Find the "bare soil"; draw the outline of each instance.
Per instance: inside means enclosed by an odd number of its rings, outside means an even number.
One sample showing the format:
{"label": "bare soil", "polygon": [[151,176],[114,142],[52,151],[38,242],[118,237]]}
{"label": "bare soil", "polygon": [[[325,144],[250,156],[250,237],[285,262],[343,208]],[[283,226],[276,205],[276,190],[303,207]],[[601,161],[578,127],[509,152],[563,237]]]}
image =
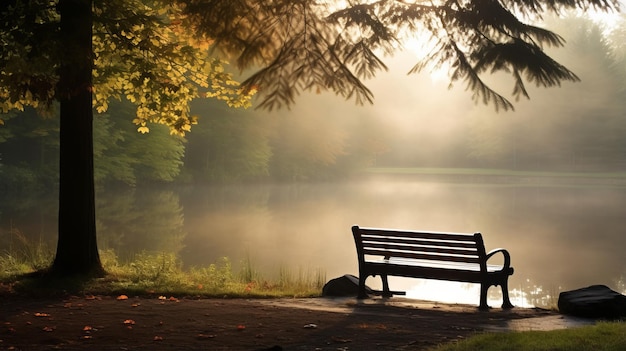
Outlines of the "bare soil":
{"label": "bare soil", "polygon": [[494,308],[488,311],[480,311],[474,306],[441,304],[403,299],[372,299],[361,301],[351,298],[333,299],[321,298],[299,299],[204,299],[165,297],[142,298],[130,297],[88,296],[40,299],[11,296],[0,301],[0,350],[270,350],[426,350],[439,344],[453,342],[480,332],[519,329],[520,325],[533,326],[540,320],[558,321],[560,317],[555,312],[538,309],[516,308],[509,310]]}

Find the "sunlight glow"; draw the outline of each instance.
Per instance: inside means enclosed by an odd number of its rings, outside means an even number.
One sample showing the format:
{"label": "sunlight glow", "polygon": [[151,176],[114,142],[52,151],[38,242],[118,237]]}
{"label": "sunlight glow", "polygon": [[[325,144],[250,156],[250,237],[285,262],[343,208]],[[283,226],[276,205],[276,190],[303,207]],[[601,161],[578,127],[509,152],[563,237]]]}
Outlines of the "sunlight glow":
{"label": "sunlight glow", "polygon": [[589,18],[594,22],[603,28],[604,28],[605,34],[607,34],[618,28],[619,24],[624,20],[623,14],[614,11],[612,12],[604,12],[595,10],[591,10],[585,15]]}
{"label": "sunlight glow", "polygon": [[[415,63],[424,59],[431,53],[435,45],[433,41],[428,40],[425,35],[414,35],[414,36],[406,40],[404,47],[409,52],[416,58]],[[429,74],[430,78],[433,83],[449,82],[450,78],[449,76],[450,68],[447,64],[440,67],[426,67],[423,73]]]}

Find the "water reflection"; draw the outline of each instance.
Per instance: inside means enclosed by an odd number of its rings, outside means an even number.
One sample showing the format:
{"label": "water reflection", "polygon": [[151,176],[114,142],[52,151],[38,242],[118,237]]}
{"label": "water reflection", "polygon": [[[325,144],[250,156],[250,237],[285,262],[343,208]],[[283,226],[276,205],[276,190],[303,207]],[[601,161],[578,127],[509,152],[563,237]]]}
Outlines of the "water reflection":
{"label": "water reflection", "polygon": [[[142,251],[157,252],[165,252],[179,254],[184,245],[185,238],[183,209],[178,194],[170,190],[155,190],[145,191],[124,189],[123,191],[103,191],[98,193],[96,203],[98,243],[100,249],[113,249],[122,261],[130,259],[137,253]],[[52,194],[48,197],[35,199],[13,199],[7,203],[2,202],[0,212],[0,250],[11,251],[10,244],[17,233],[30,243],[44,244],[52,248],[56,245],[58,205],[56,196]]]}
{"label": "water reflection", "polygon": [[[256,269],[267,275],[275,274],[285,267],[307,270],[323,269],[329,278],[349,273],[358,274],[356,255],[350,229],[352,225],[443,231],[482,232],[487,250],[503,247],[510,251],[515,272],[509,281],[513,303],[519,306],[547,306],[555,304],[560,291],[596,284],[604,284],[620,292],[626,291],[623,281],[626,270],[623,257],[626,198],[626,189],[598,184],[591,186],[528,185],[497,183],[482,183],[474,178],[469,182],[437,182],[421,179],[376,177],[340,184],[242,185],[196,187],[173,190],[142,190],[99,193],[97,197],[98,233],[101,248],[113,248],[121,258],[130,258],[138,251],[163,251],[178,253],[187,267],[210,265],[226,255],[235,266],[242,260],[250,260]],[[0,212],[0,228],[6,237],[10,227],[17,227],[24,233],[54,243],[56,234],[56,204],[54,200],[32,201],[22,204],[4,204]],[[409,297],[440,301],[478,304],[478,285],[398,278],[391,280],[392,290],[406,290]],[[500,305],[499,288],[491,288],[490,305]],[[369,278],[368,285],[378,289],[380,280]]]}
{"label": "water reflection", "polygon": [[[191,264],[198,264],[221,255],[232,257],[248,257],[263,269],[270,271],[284,265],[324,268],[328,277],[358,272],[353,242],[349,228],[353,225],[468,232],[480,231],[484,234],[487,250],[503,246],[510,251],[516,272],[510,279],[511,293],[516,304],[520,306],[540,305],[547,306],[555,304],[560,291],[595,284],[605,284],[620,290],[618,282],[626,271],[621,252],[624,240],[621,229],[626,223],[626,189],[598,186],[591,187],[533,186],[470,183],[439,183],[402,179],[376,179],[345,184],[314,184],[283,186],[263,186],[267,196],[259,196],[257,187],[234,187],[221,192],[253,193],[243,208],[233,202],[216,211],[211,201],[205,201],[208,207],[196,207],[195,211],[204,215],[187,217],[186,227],[189,234],[183,257]],[[477,285],[396,278],[392,283],[393,289],[409,291],[409,296],[433,300],[477,303]],[[195,188],[192,196],[184,199],[185,208],[204,194],[210,197],[215,190]],[[499,291],[491,288],[491,304],[499,304]],[[380,285],[378,280],[370,278],[367,283],[376,289]]]}

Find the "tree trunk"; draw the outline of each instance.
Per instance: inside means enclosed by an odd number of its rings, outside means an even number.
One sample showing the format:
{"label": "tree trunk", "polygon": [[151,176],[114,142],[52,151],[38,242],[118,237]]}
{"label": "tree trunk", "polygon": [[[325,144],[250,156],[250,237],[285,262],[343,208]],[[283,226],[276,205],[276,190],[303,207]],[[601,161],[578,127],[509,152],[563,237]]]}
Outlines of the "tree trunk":
{"label": "tree trunk", "polygon": [[60,32],[61,36],[61,64],[59,70],[59,79],[57,92],[60,103],[60,173],[58,239],[56,255],[51,269],[53,273],[62,275],[91,274],[100,275],[104,273],[100,260],[97,245],[95,219],[95,202],[93,156],[92,70],[93,66],[92,31],[92,0],[59,0],[58,7],[61,18]]}

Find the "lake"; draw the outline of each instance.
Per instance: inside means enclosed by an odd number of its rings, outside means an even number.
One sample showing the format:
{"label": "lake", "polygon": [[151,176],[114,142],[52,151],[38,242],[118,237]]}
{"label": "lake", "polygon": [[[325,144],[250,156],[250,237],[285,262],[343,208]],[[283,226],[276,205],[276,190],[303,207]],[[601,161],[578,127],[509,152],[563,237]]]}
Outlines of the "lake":
{"label": "lake", "polygon": [[[100,248],[114,248],[121,258],[131,258],[138,250],[178,252],[186,266],[204,266],[228,257],[235,267],[245,259],[266,275],[276,274],[282,269],[303,273],[323,270],[329,279],[346,274],[358,275],[356,254],[350,229],[352,225],[422,230],[482,233],[487,250],[502,247],[510,251],[515,272],[509,283],[513,303],[518,306],[548,306],[557,302],[559,292],[595,284],[604,284],[620,292],[625,292],[626,264],[623,257],[626,222],[626,187],[600,182],[524,179],[488,179],[480,178],[430,179],[426,177],[370,175],[350,182],[277,185],[227,185],[157,190],[142,189],[98,194],[97,207]],[[56,232],[55,198],[25,200],[25,204],[4,204],[0,210],[0,228],[8,240],[3,240],[5,248],[16,244],[16,239],[8,233],[17,231],[33,239],[54,243]],[[478,304],[478,285],[400,278],[391,278],[391,290],[405,290],[409,297],[446,302]],[[490,305],[500,305],[499,287],[490,289]],[[380,288],[380,279],[368,278],[367,285]]]}

